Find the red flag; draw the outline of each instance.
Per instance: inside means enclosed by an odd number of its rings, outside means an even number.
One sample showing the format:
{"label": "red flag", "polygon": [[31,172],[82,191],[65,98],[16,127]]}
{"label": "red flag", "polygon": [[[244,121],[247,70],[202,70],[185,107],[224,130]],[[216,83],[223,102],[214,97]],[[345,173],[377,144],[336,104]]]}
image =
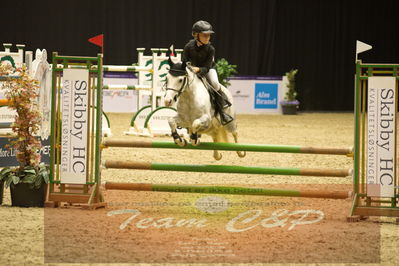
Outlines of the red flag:
{"label": "red flag", "polygon": [[103,47],[103,40],[104,34],[99,34],[101,35],[98,35],[87,40],[89,41],[89,42],[101,47]]}

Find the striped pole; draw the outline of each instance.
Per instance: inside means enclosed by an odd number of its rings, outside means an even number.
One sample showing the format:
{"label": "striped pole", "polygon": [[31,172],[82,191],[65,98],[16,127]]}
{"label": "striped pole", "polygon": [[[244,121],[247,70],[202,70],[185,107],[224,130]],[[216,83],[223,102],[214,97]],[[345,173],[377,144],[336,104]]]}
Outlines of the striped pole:
{"label": "striped pole", "polygon": [[202,143],[198,146],[194,146],[189,143],[187,146],[181,147],[172,142],[143,141],[122,140],[112,139],[107,139],[103,141],[103,146],[108,147],[155,148],[178,149],[210,150],[244,151],[255,152],[271,152],[294,153],[320,154],[339,155],[348,155],[352,153],[352,148],[333,148],[313,147],[309,147],[285,145],[274,145],[252,144],[228,143],[220,143],[206,142]]}
{"label": "striped pole", "polygon": [[0,106],[8,106],[9,104],[9,100],[7,99],[0,99]]}
{"label": "striped pole", "polygon": [[17,135],[15,133],[11,132],[5,132],[7,133],[0,132],[0,139],[1,137],[6,138],[17,138]]}
{"label": "striped pole", "polygon": [[10,122],[0,122],[0,129],[9,128],[11,128],[12,123]]}
{"label": "striped pole", "polygon": [[152,71],[152,67],[136,66],[132,66],[114,65],[104,65],[103,67],[103,71],[114,72],[134,72],[143,71],[147,71],[151,72]]}
{"label": "striped pole", "polygon": [[346,199],[351,197],[351,191],[323,191],[301,190],[291,190],[271,189],[259,188],[237,187],[215,186],[198,186],[170,184],[156,184],[134,183],[120,183],[106,182],[105,188],[111,190],[128,190],[141,191],[164,192],[191,193],[218,194],[246,195],[290,197],[320,198],[339,199]]}
{"label": "striped pole", "polygon": [[251,174],[283,175],[315,176],[342,177],[346,177],[351,175],[352,171],[348,169],[319,169],[297,168],[275,168],[257,167],[225,165],[195,165],[173,164],[127,161],[118,161],[108,160],[103,163],[104,168],[125,169],[156,170],[169,171],[196,172],[228,173]]}
{"label": "striped pole", "polygon": [[104,84],[103,89],[120,90],[152,90],[152,87],[148,85],[117,85],[113,84],[115,85],[105,85]]}
{"label": "striped pole", "polygon": [[0,76],[0,81],[5,81],[13,79],[19,79],[22,77],[18,75],[9,75],[7,76]]}

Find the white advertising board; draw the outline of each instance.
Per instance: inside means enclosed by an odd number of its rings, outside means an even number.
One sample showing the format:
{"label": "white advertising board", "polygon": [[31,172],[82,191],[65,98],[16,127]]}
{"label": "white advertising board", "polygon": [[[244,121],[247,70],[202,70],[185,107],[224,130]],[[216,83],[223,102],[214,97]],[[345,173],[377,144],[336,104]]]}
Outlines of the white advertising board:
{"label": "white advertising board", "polygon": [[61,149],[61,169],[60,173],[61,183],[76,184],[85,184],[87,172],[87,156],[88,154],[87,147],[88,116],[89,112],[88,95],[89,90],[88,85],[89,73],[87,69],[63,69],[63,81],[62,102],[61,106],[62,110],[62,126]]}
{"label": "white advertising board", "polygon": [[285,91],[281,77],[273,79],[258,77],[248,77],[241,79],[237,78],[230,80],[231,85],[228,88],[232,94],[237,114],[281,114],[282,112],[280,102],[284,99]]}
{"label": "white advertising board", "polygon": [[[229,81],[231,84],[228,88],[232,94],[237,114],[281,114],[281,107],[279,102],[283,100],[287,89],[284,85],[285,83],[282,77],[237,77]],[[103,108],[104,112],[122,112],[131,113],[137,111],[137,91],[127,90],[103,90]],[[119,84],[133,85],[137,84],[137,79],[111,78],[104,78],[104,85]],[[148,104],[150,104],[149,97],[144,101]]]}
{"label": "white advertising board", "polygon": [[395,187],[396,160],[395,157],[396,135],[395,131],[396,117],[396,106],[395,77],[370,77],[368,80],[368,115],[367,119],[368,123],[367,144],[367,195],[373,197],[394,197]]}

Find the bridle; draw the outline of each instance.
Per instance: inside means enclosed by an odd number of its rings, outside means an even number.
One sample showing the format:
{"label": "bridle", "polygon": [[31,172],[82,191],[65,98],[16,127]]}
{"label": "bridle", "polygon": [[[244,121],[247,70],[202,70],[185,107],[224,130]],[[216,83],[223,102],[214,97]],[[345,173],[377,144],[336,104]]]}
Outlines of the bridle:
{"label": "bridle", "polygon": [[166,87],[165,91],[166,90],[167,91],[169,90],[177,92],[177,94],[174,98],[175,103],[176,102],[179,96],[184,92],[185,88],[187,88],[194,80],[194,79],[190,82],[189,83],[188,73],[185,72],[187,71],[179,70],[173,70],[174,72],[178,72],[185,73],[184,76],[183,82],[180,88],[179,89],[169,88],[167,86],[167,82],[165,82],[164,87]]}

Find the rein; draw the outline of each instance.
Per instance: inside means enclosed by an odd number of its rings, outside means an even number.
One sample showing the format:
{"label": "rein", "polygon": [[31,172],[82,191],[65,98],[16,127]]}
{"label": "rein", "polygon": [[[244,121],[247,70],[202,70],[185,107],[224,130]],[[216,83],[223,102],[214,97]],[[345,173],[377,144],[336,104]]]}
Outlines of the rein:
{"label": "rein", "polygon": [[188,85],[188,82],[185,81],[188,80],[188,77],[189,76],[185,75],[183,83],[181,87],[179,88],[181,89],[167,88],[166,87],[166,91],[171,90],[177,92],[177,95],[173,98],[175,98],[174,100],[176,101],[177,99],[181,94],[184,90],[186,85]]}

